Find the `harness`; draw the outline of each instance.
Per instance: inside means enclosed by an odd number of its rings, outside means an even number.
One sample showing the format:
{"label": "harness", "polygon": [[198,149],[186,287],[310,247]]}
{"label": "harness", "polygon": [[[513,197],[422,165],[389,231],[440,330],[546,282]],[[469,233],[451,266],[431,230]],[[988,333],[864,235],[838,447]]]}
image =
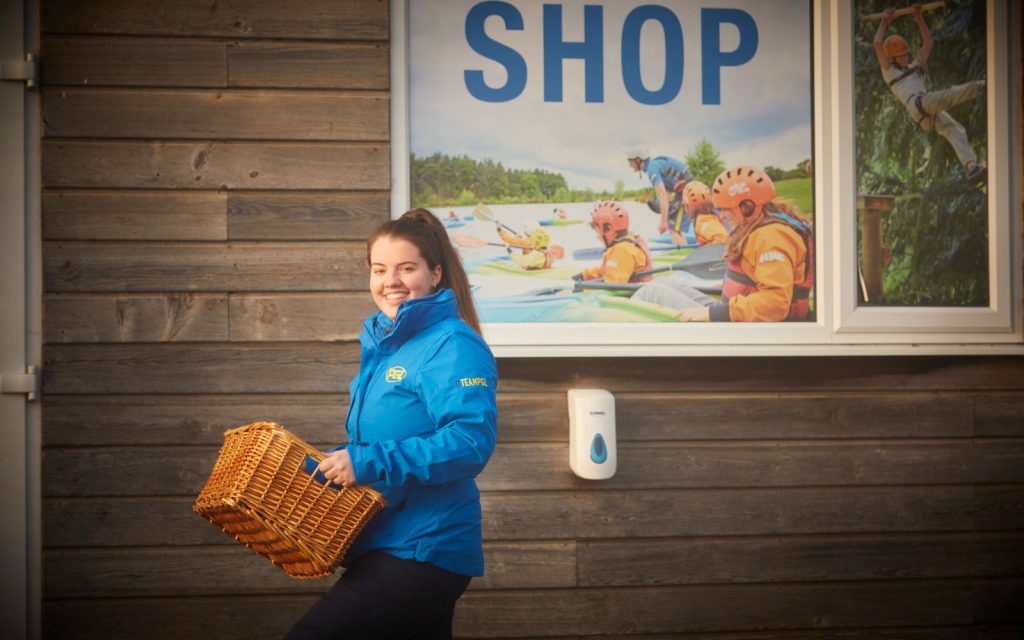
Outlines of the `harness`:
{"label": "harness", "polygon": [[[806,250],[804,279],[798,283],[794,283],[790,307],[786,320],[806,320],[810,314],[810,294],[814,285],[814,250],[813,231],[808,223],[783,213],[768,212],[772,220],[766,224],[785,224],[798,233],[805,243]],[[726,302],[733,297],[749,295],[758,290],[758,284],[742,271],[741,256],[728,263],[722,291],[722,301]]]}
{"label": "harness", "polygon": [[[915,74],[919,74],[925,78],[925,72],[921,67],[917,67],[910,65],[902,67],[893,61],[892,65],[903,72],[887,83],[890,88],[907,78]],[[912,102],[920,115],[920,118],[916,120],[911,119],[917,127],[921,127],[921,122],[932,116],[924,109],[922,101],[923,93],[919,92],[910,96],[904,104],[905,107]],[[908,111],[907,115],[910,115]]]}

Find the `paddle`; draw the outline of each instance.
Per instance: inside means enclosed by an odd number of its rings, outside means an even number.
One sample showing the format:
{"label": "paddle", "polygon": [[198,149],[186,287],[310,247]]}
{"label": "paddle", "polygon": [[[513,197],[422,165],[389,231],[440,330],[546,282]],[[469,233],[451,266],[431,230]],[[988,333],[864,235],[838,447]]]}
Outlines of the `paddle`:
{"label": "paddle", "polygon": [[507,230],[512,233],[518,233],[517,231],[506,225],[496,220],[491,210],[485,204],[478,204],[474,209],[474,214],[478,217],[489,222],[495,222]]}
{"label": "paddle", "polygon": [[[573,256],[574,260],[595,260],[600,259],[604,256],[605,249],[600,247],[586,247],[574,251]],[[698,244],[685,244],[683,245],[668,245],[648,246],[648,250],[652,252],[674,250],[678,249],[699,248]]]}
{"label": "paddle", "polygon": [[[475,236],[460,234],[451,234],[450,236],[454,243],[467,248],[482,248],[487,246],[508,247],[508,245],[501,243],[487,242]],[[564,248],[560,245],[551,244],[547,249],[548,255],[554,260],[561,260],[564,256]]]}
{"label": "paddle", "polygon": [[633,277],[639,277],[667,271],[686,271],[693,274],[702,279],[711,280],[723,278],[726,267],[724,257],[725,245],[715,243],[700,246],[681,260],[671,265],[656,268],[635,273]]}
{"label": "paddle", "polygon": [[449,234],[454,243],[460,246],[471,248],[482,248],[488,246],[506,247],[504,243],[487,242],[477,237],[463,234]]}
{"label": "paddle", "polygon": [[[609,283],[598,281],[582,281],[575,284],[574,291],[589,289],[615,291],[635,291],[649,283]],[[706,294],[721,294],[722,290],[721,287],[701,286],[690,285],[695,289]]]}

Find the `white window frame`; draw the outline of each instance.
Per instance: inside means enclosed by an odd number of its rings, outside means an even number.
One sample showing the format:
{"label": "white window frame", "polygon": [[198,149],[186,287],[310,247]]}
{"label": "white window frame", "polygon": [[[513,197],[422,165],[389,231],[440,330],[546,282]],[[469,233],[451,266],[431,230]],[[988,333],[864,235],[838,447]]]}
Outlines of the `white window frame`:
{"label": "white window frame", "polygon": [[[990,302],[989,307],[857,307],[856,200],[853,83],[853,0],[816,0],[812,3],[815,155],[816,321],[796,323],[485,323],[484,334],[498,357],[665,356],[1024,354],[1024,334],[1022,330],[1021,187],[1020,41],[1010,36],[1020,19],[1020,10],[1001,0],[987,0],[988,40],[989,256]],[[416,0],[391,0],[391,127],[392,217],[396,217],[409,208],[408,2]]]}

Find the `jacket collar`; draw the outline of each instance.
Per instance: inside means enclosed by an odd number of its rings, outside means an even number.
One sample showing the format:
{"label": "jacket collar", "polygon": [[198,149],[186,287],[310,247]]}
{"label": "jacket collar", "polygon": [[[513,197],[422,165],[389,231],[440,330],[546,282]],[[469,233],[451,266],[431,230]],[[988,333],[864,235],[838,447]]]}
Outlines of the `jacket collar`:
{"label": "jacket collar", "polygon": [[394,342],[400,344],[423,329],[449,318],[458,316],[456,299],[453,290],[444,287],[433,294],[403,302],[399,307],[393,321],[380,311],[367,318],[363,326],[364,330],[359,340],[366,346],[379,346],[386,342]]}

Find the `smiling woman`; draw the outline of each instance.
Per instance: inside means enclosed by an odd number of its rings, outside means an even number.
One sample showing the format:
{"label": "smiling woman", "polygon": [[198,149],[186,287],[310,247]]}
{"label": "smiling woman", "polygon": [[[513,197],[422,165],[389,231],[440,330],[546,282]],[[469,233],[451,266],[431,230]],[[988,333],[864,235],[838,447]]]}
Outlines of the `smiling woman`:
{"label": "smiling woman", "polygon": [[367,243],[371,295],[380,310],[364,322],[360,370],[350,387],[351,402],[346,423],[348,443],[331,452],[317,467],[331,482],[345,486],[364,483],[383,494],[389,504],[353,543],[345,562],[346,571],[331,590],[297,622],[287,637],[292,640],[336,637],[340,632],[351,638],[450,638],[453,607],[473,576],[483,575],[481,508],[475,477],[482,471],[495,447],[497,368],[491,351],[482,339],[466,275],[440,221],[421,208],[379,226]]}

